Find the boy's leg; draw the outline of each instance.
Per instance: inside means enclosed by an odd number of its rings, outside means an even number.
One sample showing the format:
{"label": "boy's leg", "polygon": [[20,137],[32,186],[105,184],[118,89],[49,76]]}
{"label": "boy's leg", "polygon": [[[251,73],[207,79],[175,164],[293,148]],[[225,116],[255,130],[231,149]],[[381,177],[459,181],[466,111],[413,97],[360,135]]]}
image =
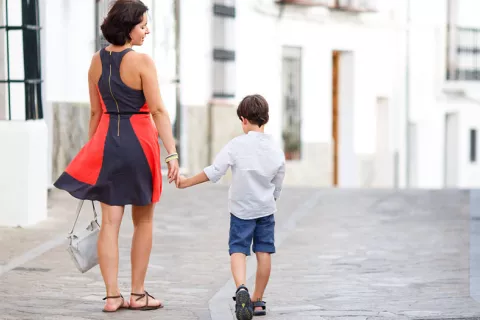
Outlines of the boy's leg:
{"label": "boy's leg", "polygon": [[[252,297],[252,301],[262,301],[264,293],[270,277],[271,267],[271,254],[276,252],[274,241],[275,218],[273,214],[271,215],[257,219],[254,235],[253,251],[256,253],[257,259],[257,267],[255,291]],[[254,311],[261,311],[262,307],[257,307]]]}
{"label": "boy's leg", "polygon": [[231,257],[231,269],[237,289],[236,288],[235,296],[236,306],[235,311],[237,319],[242,320],[250,320],[253,316],[253,306],[251,301],[251,297],[245,285],[246,283],[246,256],[250,255],[250,248],[253,238],[253,234],[256,224],[255,220],[246,220],[240,219],[231,214],[230,224],[229,245],[229,253]]}
{"label": "boy's leg", "polygon": [[231,270],[235,283],[237,289],[240,285],[245,285],[246,281],[246,255],[243,253],[232,253],[231,256]]}
{"label": "boy's leg", "polygon": [[256,224],[254,220],[244,220],[239,218],[232,214],[231,213],[230,220],[229,243],[229,252],[231,259],[231,269],[237,288],[241,285],[245,285],[246,279],[246,257],[250,255],[250,249]]}
{"label": "boy's leg", "polygon": [[252,297],[252,301],[262,301],[263,299],[264,292],[269,280],[271,269],[271,254],[264,252],[256,252],[257,262],[257,270],[256,275],[255,290]]}

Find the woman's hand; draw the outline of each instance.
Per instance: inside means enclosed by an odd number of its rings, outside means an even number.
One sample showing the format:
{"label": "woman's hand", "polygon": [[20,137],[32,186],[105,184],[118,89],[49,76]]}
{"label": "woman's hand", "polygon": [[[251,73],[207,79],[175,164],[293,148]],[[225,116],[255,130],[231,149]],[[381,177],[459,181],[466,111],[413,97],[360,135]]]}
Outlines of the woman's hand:
{"label": "woman's hand", "polygon": [[179,179],[179,166],[178,159],[172,159],[174,160],[170,160],[167,164],[168,168],[168,175],[169,183],[175,181],[176,185],[178,185]]}

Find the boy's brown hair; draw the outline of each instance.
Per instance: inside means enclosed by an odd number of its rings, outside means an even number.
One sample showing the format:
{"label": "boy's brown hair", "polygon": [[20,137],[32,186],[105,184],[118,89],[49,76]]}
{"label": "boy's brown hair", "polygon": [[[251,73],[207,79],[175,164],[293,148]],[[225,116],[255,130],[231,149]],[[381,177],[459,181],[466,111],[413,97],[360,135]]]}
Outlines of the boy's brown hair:
{"label": "boy's brown hair", "polygon": [[237,115],[241,121],[242,117],[248,120],[252,124],[257,125],[260,127],[266,124],[269,120],[269,108],[268,103],[264,97],[258,94],[254,94],[245,97],[240,103],[237,109]]}

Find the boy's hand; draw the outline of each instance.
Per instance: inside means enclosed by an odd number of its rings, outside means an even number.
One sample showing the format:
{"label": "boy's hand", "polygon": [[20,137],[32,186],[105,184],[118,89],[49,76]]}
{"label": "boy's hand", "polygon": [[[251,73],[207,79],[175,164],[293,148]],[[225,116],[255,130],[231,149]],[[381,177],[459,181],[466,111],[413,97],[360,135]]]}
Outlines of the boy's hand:
{"label": "boy's hand", "polygon": [[188,178],[185,177],[179,174],[178,177],[178,182],[176,182],[176,187],[180,189],[182,189],[194,186],[198,184],[203,183],[209,181],[209,180],[203,170],[202,172],[192,177]]}
{"label": "boy's hand", "polygon": [[186,185],[186,182],[187,178],[181,175],[179,175],[178,182],[176,185],[178,187],[176,188],[183,189],[187,187]]}

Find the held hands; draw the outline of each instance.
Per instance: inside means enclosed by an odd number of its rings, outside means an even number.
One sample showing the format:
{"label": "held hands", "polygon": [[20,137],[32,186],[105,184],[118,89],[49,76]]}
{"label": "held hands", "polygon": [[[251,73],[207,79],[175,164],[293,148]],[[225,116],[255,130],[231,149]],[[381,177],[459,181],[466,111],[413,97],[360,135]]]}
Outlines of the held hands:
{"label": "held hands", "polygon": [[183,176],[179,175],[179,178],[177,184],[176,183],[177,188],[182,189],[191,187],[205,182],[210,181],[203,170],[202,172],[192,177],[187,178]]}
{"label": "held hands", "polygon": [[186,182],[187,178],[181,175],[179,175],[179,179],[177,180],[176,187],[180,189],[183,189],[187,187]]}
{"label": "held hands", "polygon": [[175,184],[178,185],[179,177],[180,177],[179,170],[179,164],[177,159],[173,159],[167,162],[168,170],[168,177],[169,183],[175,181]]}

